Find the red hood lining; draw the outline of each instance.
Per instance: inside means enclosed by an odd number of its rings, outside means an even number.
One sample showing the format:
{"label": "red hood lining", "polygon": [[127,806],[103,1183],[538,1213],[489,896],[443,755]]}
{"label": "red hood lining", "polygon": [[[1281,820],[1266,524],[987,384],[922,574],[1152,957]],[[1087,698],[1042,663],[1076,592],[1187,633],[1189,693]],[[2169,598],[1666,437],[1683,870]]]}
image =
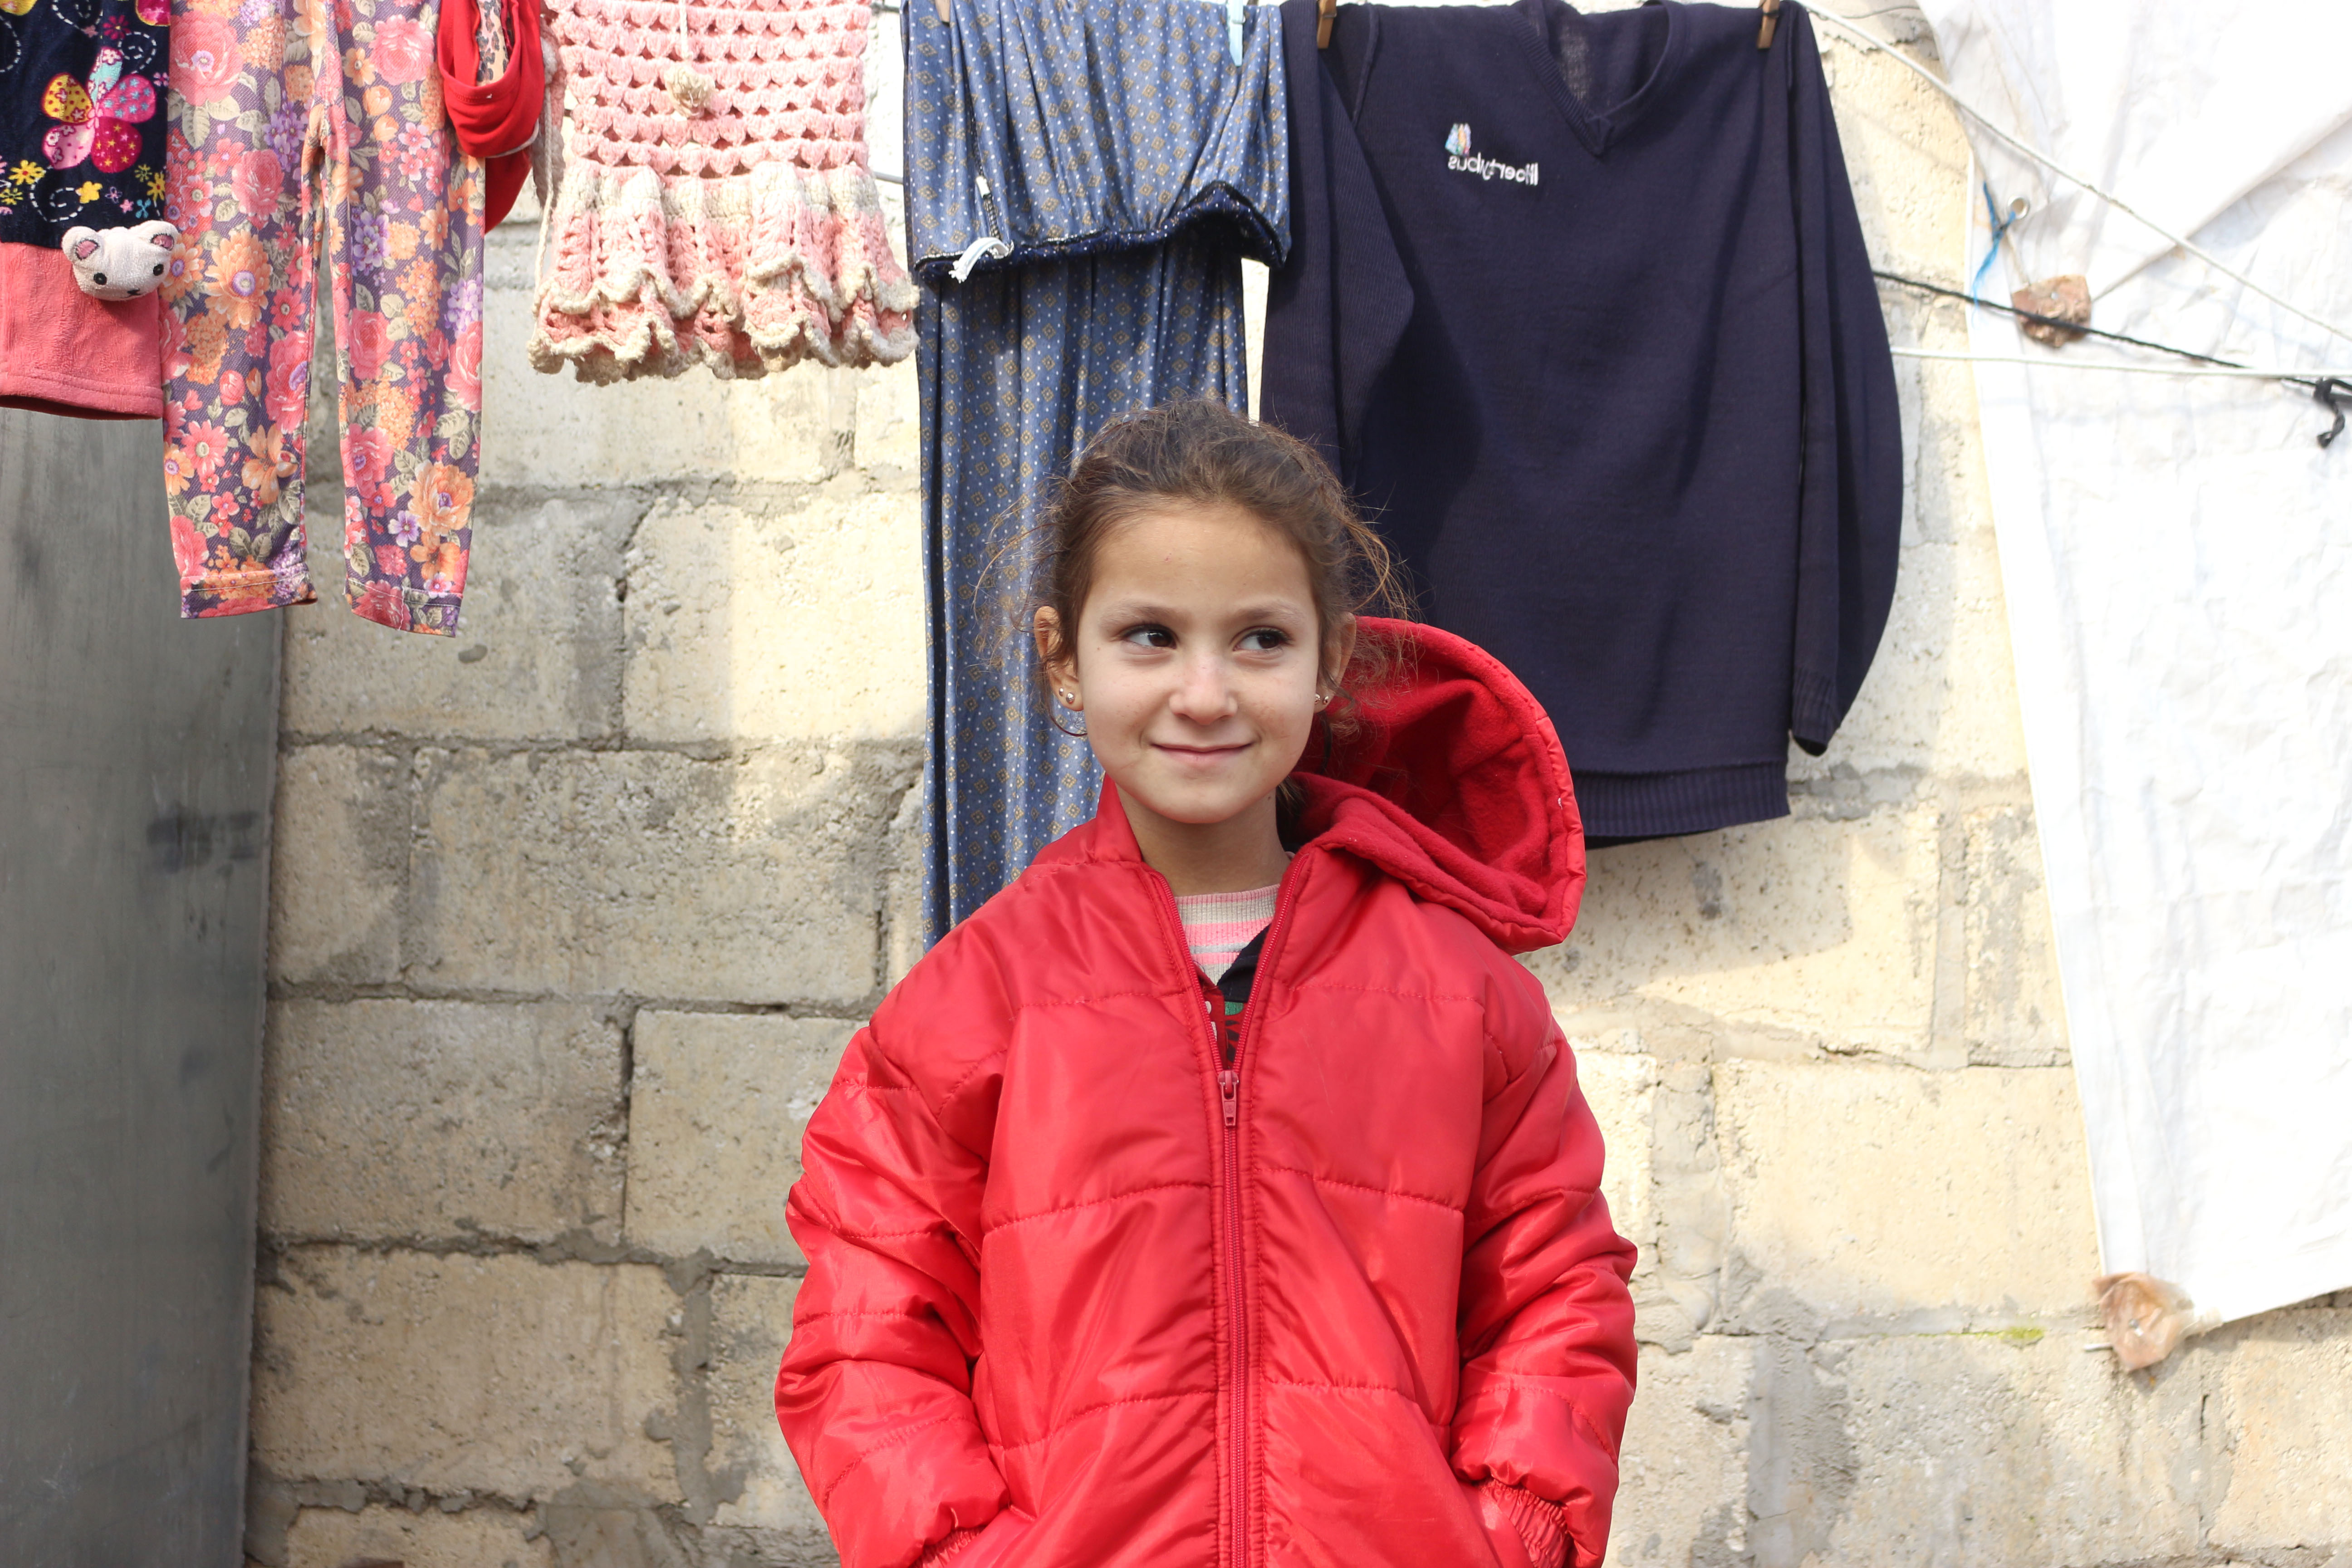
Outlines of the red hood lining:
{"label": "red hood lining", "polygon": [[[1549,718],[1523,685],[1489,654],[1451,633],[1410,623],[1366,616],[1358,634],[1391,643],[1388,674],[1380,686],[1359,694],[1360,721],[1343,737],[1320,721],[1295,778],[1307,797],[1294,826],[1299,839],[1355,855],[1399,880],[1421,898],[1454,909],[1509,952],[1523,952],[1563,942],[1573,925],[1585,877],[1583,836],[1565,759]],[[1068,857],[1134,859],[1140,856],[1114,787],[1106,783],[1095,836],[1039,856],[1043,865]]]}
{"label": "red hood lining", "polygon": [[1334,739],[1321,724],[1296,776],[1307,794],[1297,827],[1301,837],[1355,853],[1406,884],[1418,895],[1458,910],[1509,952],[1523,952],[1564,941],[1573,923],[1585,875],[1582,833],[1568,767],[1552,725],[1533,696],[1499,661],[1465,639],[1434,627],[1365,616],[1358,635],[1389,643],[1389,672],[1382,685],[1357,695],[1360,716],[1352,734]]}

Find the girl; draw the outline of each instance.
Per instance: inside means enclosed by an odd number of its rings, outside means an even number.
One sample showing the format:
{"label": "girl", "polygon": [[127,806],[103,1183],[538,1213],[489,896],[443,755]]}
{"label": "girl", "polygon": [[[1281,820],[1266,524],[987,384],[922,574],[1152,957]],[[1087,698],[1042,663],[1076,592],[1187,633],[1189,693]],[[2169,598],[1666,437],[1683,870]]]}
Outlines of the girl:
{"label": "girl", "polygon": [[1353,613],[1385,585],[1386,555],[1307,447],[1209,403],[1161,407],[1111,427],[1081,457],[1048,525],[1048,571],[1033,630],[1054,702],[1075,717],[1108,777],[1097,814],[936,945],[857,1034],[809,1127],[787,1216],[809,1262],[776,1392],[781,1424],[847,1568],[1588,1568],[1602,1558],[1635,1363],[1627,1244],[1600,1198],[1602,1143],[1539,984],[1508,955],[1563,940],[1583,880],[1581,836],[1561,752],[1544,714],[1506,669],[1456,637]]}

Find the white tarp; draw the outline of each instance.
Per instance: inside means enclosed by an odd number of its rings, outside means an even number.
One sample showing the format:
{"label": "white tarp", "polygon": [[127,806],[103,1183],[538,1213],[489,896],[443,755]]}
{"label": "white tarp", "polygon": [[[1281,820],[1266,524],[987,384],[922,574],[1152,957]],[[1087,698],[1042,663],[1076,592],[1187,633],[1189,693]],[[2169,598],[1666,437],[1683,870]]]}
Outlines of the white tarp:
{"label": "white tarp", "polygon": [[[2185,1288],[2200,1313],[2232,1319],[2352,1285],[2352,430],[2323,452],[2326,410],[2277,383],[2178,379],[2062,368],[2055,362],[2164,362],[2092,339],[2053,352],[2027,342],[2006,320],[1974,311],[1973,352],[2053,362],[1976,366],[1991,491],[2072,1044],[2088,1130],[2102,1253],[2109,1270],[2140,1269]],[[2337,0],[1923,0],[1956,91],[2011,132],[2297,305],[2342,327],[2352,323],[2352,7]],[[2258,365],[2352,366],[2352,343],[2297,320],[1969,127],[1981,174],[2003,208],[2017,195],[2033,205],[1984,285],[1988,298],[2059,273],[2088,275],[2095,325]],[[1981,195],[1966,268],[1973,276],[1989,237]]]}

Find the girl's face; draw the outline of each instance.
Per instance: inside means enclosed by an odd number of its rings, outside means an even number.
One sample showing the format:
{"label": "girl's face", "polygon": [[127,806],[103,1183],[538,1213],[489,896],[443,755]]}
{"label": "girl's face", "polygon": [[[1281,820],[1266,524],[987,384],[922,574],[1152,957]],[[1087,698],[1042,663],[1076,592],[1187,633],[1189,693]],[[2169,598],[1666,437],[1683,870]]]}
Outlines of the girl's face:
{"label": "girl's face", "polygon": [[[1275,530],[1238,509],[1171,507],[1142,513],[1108,534],[1097,548],[1090,592],[1058,663],[1048,668],[1056,698],[1083,714],[1091,748],[1129,804],[1168,824],[1197,827],[1225,823],[1263,804],[1270,815],[1272,794],[1302,755],[1317,711],[1323,659],[1307,568],[1298,550]],[[1051,626],[1052,610],[1040,610],[1040,626]]]}

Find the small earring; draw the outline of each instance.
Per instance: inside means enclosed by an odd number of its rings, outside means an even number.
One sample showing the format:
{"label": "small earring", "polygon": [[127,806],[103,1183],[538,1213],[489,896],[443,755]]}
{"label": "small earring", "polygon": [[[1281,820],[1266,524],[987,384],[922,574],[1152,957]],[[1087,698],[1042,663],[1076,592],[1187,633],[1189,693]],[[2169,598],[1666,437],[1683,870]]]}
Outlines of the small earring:
{"label": "small earring", "polygon": [[1315,699],[1315,705],[1319,708],[1325,706],[1330,699],[1327,694],[1317,692]]}
{"label": "small earring", "polygon": [[1076,708],[1076,693],[1066,690],[1058,693],[1066,706]]}

